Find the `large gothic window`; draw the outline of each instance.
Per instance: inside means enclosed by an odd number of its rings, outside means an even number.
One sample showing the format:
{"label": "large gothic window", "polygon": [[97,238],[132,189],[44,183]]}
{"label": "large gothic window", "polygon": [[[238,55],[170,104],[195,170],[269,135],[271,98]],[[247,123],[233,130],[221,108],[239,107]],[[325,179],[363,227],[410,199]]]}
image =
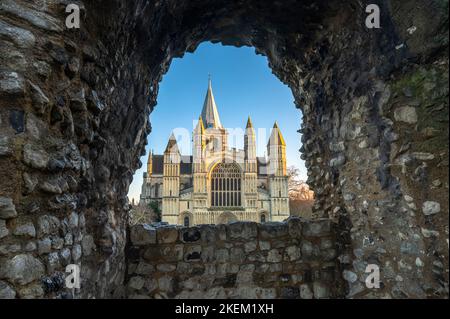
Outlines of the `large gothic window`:
{"label": "large gothic window", "polygon": [[236,207],[241,206],[241,173],[239,167],[233,163],[219,163],[213,170],[211,174],[211,207]]}

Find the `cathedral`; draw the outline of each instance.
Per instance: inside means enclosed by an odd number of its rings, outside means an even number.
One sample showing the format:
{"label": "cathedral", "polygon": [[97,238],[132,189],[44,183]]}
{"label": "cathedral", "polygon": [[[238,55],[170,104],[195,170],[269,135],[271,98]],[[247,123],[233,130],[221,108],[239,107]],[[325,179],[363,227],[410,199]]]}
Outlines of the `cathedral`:
{"label": "cathedral", "polygon": [[281,221],[289,217],[288,178],[286,168],[286,143],[276,122],[273,127],[267,146],[267,156],[258,157],[256,153],[256,139],[254,127],[249,116],[246,126],[244,138],[244,151],[228,147],[228,132],[221,124],[210,81],[208,87],[202,111],[192,136],[193,147],[192,156],[181,155],[173,133],[169,139],[164,154],[158,155],[150,152],[144,177],[140,199],[140,205],[148,205],[152,202],[156,202],[161,210],[162,222],[187,226],[202,224],[217,224],[238,221],[253,221],[258,222]]}

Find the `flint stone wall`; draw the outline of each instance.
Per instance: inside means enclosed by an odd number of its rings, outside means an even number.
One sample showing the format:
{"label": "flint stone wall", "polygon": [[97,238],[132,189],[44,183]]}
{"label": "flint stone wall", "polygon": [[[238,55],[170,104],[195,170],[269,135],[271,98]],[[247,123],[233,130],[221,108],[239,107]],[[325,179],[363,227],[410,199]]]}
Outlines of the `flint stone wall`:
{"label": "flint stone wall", "polygon": [[338,297],[342,293],[337,259],[338,251],[334,241],[332,221],[324,219],[309,221],[298,218],[291,218],[285,222],[260,224],[249,222],[237,222],[226,225],[202,225],[188,228],[175,226],[152,227],[148,225],[131,226],[127,257],[128,274],[126,282],[128,298],[322,298]]}

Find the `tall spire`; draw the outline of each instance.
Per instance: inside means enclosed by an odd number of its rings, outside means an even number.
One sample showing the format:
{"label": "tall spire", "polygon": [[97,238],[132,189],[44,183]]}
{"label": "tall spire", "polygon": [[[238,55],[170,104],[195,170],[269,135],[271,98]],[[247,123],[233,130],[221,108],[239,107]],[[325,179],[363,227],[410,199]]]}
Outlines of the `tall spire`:
{"label": "tall spire", "polygon": [[250,116],[248,116],[248,120],[246,126],[246,128],[253,128],[253,126]]}
{"label": "tall spire", "polygon": [[207,94],[206,95],[201,115],[205,128],[222,128],[222,127],[213,94],[211,78],[209,77]]}
{"label": "tall spire", "polygon": [[286,146],[286,144],[283,136],[278,126],[277,121],[275,121],[271,134],[270,139],[269,137],[268,145],[279,145]]}

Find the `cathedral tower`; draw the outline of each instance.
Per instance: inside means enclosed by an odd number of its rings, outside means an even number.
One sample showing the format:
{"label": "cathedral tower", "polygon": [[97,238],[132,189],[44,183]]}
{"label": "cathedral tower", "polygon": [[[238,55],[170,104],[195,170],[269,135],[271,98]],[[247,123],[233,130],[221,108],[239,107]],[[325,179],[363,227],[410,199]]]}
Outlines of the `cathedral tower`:
{"label": "cathedral tower", "polygon": [[205,166],[205,150],[206,142],[205,129],[202,116],[200,116],[196,127],[193,133],[193,161],[192,165],[193,183],[193,205],[194,209],[199,209],[206,208],[207,198],[207,177]]}
{"label": "cathedral tower", "polygon": [[254,128],[251,120],[249,115],[247,122],[244,138],[245,165],[245,202],[247,208],[254,210],[257,204],[257,169],[256,146],[256,137]]}
{"label": "cathedral tower", "polygon": [[287,176],[286,159],[286,143],[276,121],[275,121],[267,147],[269,164],[268,176],[269,178],[269,185],[271,201],[271,219],[274,221],[281,221],[289,216],[288,178]]}
{"label": "cathedral tower", "polygon": [[180,175],[180,169],[181,155],[174,135],[172,134],[169,139],[167,146],[164,153],[163,168],[163,183],[162,216],[162,220],[171,224],[178,224],[179,206],[179,197]]}

